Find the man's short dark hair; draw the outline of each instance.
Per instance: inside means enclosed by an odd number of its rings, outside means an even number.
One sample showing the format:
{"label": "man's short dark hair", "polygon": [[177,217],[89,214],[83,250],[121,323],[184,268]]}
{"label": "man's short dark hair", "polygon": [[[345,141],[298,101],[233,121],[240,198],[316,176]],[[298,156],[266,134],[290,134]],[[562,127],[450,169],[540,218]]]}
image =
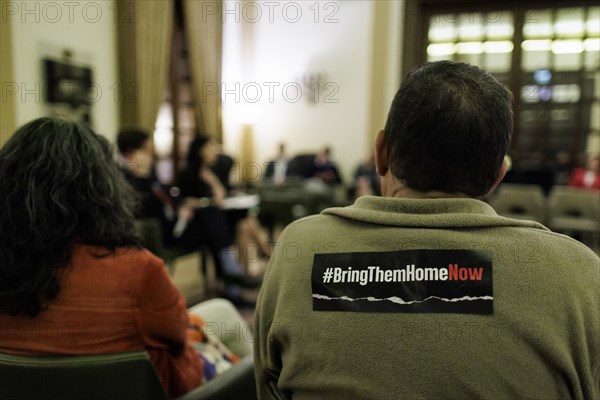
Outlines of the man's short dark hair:
{"label": "man's short dark hair", "polygon": [[473,197],[483,196],[489,191],[497,178],[504,157],[508,149],[513,128],[512,93],[488,73],[472,65],[447,61],[425,63],[412,71],[405,77],[392,103],[385,128],[391,170],[394,176],[411,188],[420,192],[439,191],[451,193],[463,193]]}
{"label": "man's short dark hair", "polygon": [[143,147],[145,143],[151,136],[145,130],[138,128],[125,128],[120,131],[117,138],[117,144],[120,154],[126,154],[139,149]]}

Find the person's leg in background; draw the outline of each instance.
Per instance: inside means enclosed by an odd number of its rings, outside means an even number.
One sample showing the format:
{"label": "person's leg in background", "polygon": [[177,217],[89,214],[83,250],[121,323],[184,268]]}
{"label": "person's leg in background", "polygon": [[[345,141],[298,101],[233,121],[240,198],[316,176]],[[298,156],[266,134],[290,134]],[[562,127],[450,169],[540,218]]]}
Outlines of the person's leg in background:
{"label": "person's leg in background", "polygon": [[271,252],[268,233],[263,230],[257,217],[257,210],[252,209],[240,209],[226,210],[224,214],[227,220],[230,235],[235,238],[237,254],[237,259],[245,268],[247,273],[251,263],[263,258],[269,259]]}
{"label": "person's leg in background", "polygon": [[242,294],[240,286],[249,287],[255,287],[260,285],[260,281],[249,279],[245,275],[243,266],[236,259],[235,252],[231,250],[232,241],[228,230],[227,223],[221,210],[215,207],[195,209],[194,217],[180,238],[179,243],[188,246],[198,247],[202,244],[206,244],[209,248],[215,262],[217,279],[223,283],[219,295],[229,299],[240,306],[251,306],[255,304],[245,299]]}
{"label": "person's leg in background", "polygon": [[236,244],[238,252],[238,258],[241,264],[246,268],[246,272],[248,272],[251,263],[257,261],[262,258],[269,258],[271,254],[271,250],[269,244],[268,234],[263,231],[256,216],[249,215],[237,223],[236,230]]}
{"label": "person's leg in background", "polygon": [[179,243],[189,246],[198,246],[205,243],[213,255],[215,261],[217,278],[221,279],[227,276],[242,276],[244,272],[243,268],[236,259],[230,248],[233,242],[229,233],[226,220],[221,210],[215,207],[208,207],[204,208],[199,208],[194,211],[194,217],[190,222],[180,238]]}

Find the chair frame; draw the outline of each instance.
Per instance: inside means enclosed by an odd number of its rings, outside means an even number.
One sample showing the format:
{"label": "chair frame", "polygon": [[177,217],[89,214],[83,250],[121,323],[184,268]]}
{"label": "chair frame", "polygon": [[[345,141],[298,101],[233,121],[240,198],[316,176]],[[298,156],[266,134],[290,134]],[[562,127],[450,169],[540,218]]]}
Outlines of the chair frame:
{"label": "chair frame", "polygon": [[144,246],[155,255],[163,259],[171,277],[175,274],[176,262],[178,258],[190,255],[198,252],[200,257],[199,264],[199,274],[204,278],[205,288],[205,293],[209,293],[211,288],[208,278],[208,256],[209,250],[205,246],[201,246],[195,249],[190,247],[180,246],[166,246],[162,238],[161,226],[159,218],[145,218],[136,220],[136,227],[142,238]]}
{"label": "chair frame", "polygon": [[[102,400],[112,398],[121,398],[125,395],[132,400],[166,400],[167,396],[158,376],[146,352],[139,351],[110,354],[94,355],[40,356],[28,356],[0,354],[0,398],[14,400],[38,398],[40,393],[44,393],[44,399],[85,398],[91,400]],[[34,376],[43,374],[45,379],[38,379],[28,383],[22,379],[15,379],[19,376]],[[134,380],[130,374],[124,373],[125,369],[135,370]]]}

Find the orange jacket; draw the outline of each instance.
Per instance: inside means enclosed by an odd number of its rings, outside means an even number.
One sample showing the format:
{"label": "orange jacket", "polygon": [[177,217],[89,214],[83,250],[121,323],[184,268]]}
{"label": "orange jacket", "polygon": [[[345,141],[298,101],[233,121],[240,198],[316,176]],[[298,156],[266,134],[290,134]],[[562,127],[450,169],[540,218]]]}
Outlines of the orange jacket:
{"label": "orange jacket", "polygon": [[33,318],[25,315],[12,316],[0,313],[0,352],[25,355],[61,354],[66,355],[103,354],[142,350],[147,351],[168,394],[173,397],[180,396],[201,384],[203,377],[203,364],[197,353],[186,339],[188,319],[184,300],[176,289],[163,265],[163,261],[146,250],[119,248],[112,254],[98,259],[94,254],[106,254],[108,250],[92,246],[76,245],[73,249],[71,264],[67,267],[59,270],[60,291],[56,299],[50,302],[47,309]]}

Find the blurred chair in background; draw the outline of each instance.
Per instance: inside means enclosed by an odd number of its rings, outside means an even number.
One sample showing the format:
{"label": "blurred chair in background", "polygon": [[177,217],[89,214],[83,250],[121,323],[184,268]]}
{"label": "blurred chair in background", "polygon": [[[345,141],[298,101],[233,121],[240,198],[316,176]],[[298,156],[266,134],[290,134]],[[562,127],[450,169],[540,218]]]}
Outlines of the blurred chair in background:
{"label": "blurred chair in background", "polygon": [[555,186],[551,192],[549,198],[549,224],[551,229],[579,238],[592,247],[600,244],[600,191],[572,188],[561,186]]}
{"label": "blurred chair in background", "polygon": [[531,220],[545,224],[547,219],[546,206],[546,200],[542,188],[538,185],[502,183],[499,187],[497,193],[490,202],[498,214],[506,217],[524,220]]}

